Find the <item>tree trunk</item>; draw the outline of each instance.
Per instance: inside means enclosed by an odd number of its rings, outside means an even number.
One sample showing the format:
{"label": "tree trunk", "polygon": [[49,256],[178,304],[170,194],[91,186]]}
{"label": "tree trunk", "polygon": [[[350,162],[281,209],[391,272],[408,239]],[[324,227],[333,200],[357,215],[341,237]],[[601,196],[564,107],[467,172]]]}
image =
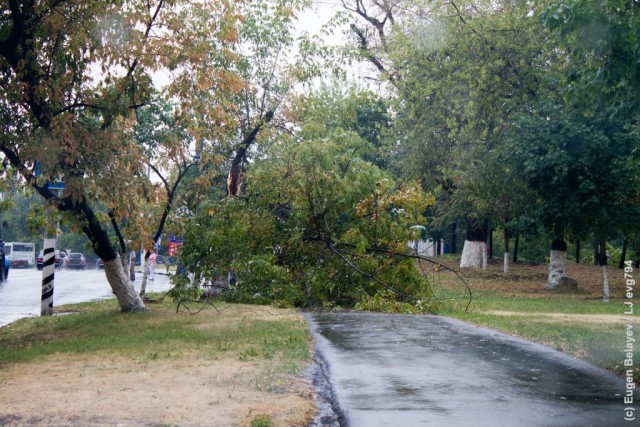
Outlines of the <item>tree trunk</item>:
{"label": "tree trunk", "polygon": [[606,240],[603,236],[597,239],[598,244],[597,263],[601,266],[603,275],[603,302],[610,302],[609,282],[608,271],[608,258],[606,252]]}
{"label": "tree trunk", "polygon": [[602,268],[603,276],[603,301],[606,302],[610,302],[610,298],[609,283],[608,269],[607,265],[604,265],[600,268]]}
{"label": "tree trunk", "polygon": [[519,239],[519,234],[516,234],[515,239],[514,246],[513,259],[513,263],[516,263],[518,260]]}
{"label": "tree trunk", "polygon": [[493,259],[493,229],[490,229],[488,233],[488,257],[489,259]]}
{"label": "tree trunk", "polygon": [[485,249],[483,250],[482,257],[482,268],[483,270],[487,270],[488,266],[488,253],[487,246],[485,243]]}
{"label": "tree trunk", "polygon": [[451,227],[452,231],[451,230],[452,235],[451,240],[451,254],[455,254],[457,250],[456,246],[457,240],[457,234],[456,236],[457,230],[457,224],[454,222]]}
{"label": "tree trunk", "polygon": [[475,221],[468,219],[466,221],[466,235],[461,258],[460,267],[463,268],[483,268],[483,261],[486,257],[486,251],[487,229],[486,224],[482,225],[477,225]]}
{"label": "tree trunk", "polygon": [[504,254],[503,263],[503,272],[504,274],[508,274],[509,270],[509,235],[508,228],[504,226],[503,235]]}
{"label": "tree trunk", "polygon": [[128,270],[125,269],[118,253],[115,260],[104,261],[104,266],[106,277],[112,288],[113,292],[116,297],[123,312],[145,311],[146,308],[141,298],[136,292],[130,281]]}
{"label": "tree trunk", "polygon": [[142,277],[141,286],[139,294],[142,297],[144,297],[146,291],[146,287],[148,276],[148,272],[147,259],[149,259],[145,256],[142,260],[141,264],[142,270]]}
{"label": "tree trunk", "polygon": [[624,238],[622,252],[620,258],[618,266],[618,268],[623,269],[625,265],[624,262],[626,260],[628,245],[628,240]]}
{"label": "tree trunk", "polygon": [[246,154],[250,146],[255,142],[256,138],[262,127],[271,122],[274,115],[274,111],[267,111],[264,117],[243,140],[237,149],[229,170],[227,181],[227,194],[230,198],[235,197],[241,194],[243,184],[244,180],[245,170],[244,164],[246,160]]}
{"label": "tree trunk", "polygon": [[555,289],[559,284],[560,279],[565,275],[566,267],[567,243],[561,238],[555,238],[552,242],[549,267],[548,281],[544,289],[551,290]]}

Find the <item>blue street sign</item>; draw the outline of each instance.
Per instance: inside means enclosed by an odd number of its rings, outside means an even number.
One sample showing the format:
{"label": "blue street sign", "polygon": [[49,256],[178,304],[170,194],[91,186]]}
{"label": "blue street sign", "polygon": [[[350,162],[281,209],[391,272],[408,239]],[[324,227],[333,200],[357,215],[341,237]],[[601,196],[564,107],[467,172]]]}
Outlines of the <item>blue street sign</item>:
{"label": "blue street sign", "polygon": [[65,187],[64,181],[56,181],[52,182],[49,182],[48,187],[48,189],[53,190],[63,190]]}

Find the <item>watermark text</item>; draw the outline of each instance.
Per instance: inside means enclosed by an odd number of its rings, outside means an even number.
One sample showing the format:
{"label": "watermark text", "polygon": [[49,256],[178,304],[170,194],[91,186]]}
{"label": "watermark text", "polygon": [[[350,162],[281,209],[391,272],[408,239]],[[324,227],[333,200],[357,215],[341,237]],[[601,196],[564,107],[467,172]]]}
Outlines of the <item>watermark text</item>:
{"label": "watermark text", "polygon": [[[636,417],[635,413],[634,398],[635,387],[634,376],[634,356],[635,342],[633,324],[630,319],[626,319],[626,329],[625,334],[626,340],[623,352],[625,357],[623,363],[626,370],[624,375],[626,382],[626,388],[623,400],[625,405],[624,412],[624,419],[627,421],[635,421]],[[624,275],[625,283],[624,315],[633,316],[634,305],[632,301],[634,294],[635,283],[633,266],[632,261],[625,261]]]}

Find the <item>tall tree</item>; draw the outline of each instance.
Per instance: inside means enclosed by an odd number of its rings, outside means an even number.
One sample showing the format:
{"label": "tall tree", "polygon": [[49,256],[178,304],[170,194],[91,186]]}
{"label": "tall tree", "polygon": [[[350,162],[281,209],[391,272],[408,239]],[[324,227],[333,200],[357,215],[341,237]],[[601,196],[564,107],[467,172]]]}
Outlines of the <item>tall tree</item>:
{"label": "tall tree", "polygon": [[[220,68],[234,59],[228,48],[237,38],[235,27],[239,17],[230,2],[102,1],[32,1],[4,0],[0,27],[0,124],[2,128],[0,151],[32,188],[59,210],[89,238],[97,255],[105,261],[106,275],[123,311],[144,310],[145,306],[133,288],[123,267],[117,250],[108,237],[106,229],[111,219],[126,215],[139,193],[139,181],[130,177],[143,175],[144,155],[129,138],[134,110],[145,104],[154,90],[153,73],[165,70],[170,76],[169,93],[183,100],[181,109],[183,119],[196,116],[209,123],[221,123],[225,120],[223,102],[206,104],[212,94],[235,89],[235,77]],[[60,196],[49,189],[49,182],[63,180],[66,188]],[[112,218],[103,218],[94,207],[98,200],[112,213]],[[194,87],[208,97],[192,97]]]}
{"label": "tall tree", "polygon": [[[619,227],[629,223],[622,218],[628,215],[635,215],[639,193],[636,185],[640,177],[636,164],[637,129],[623,122],[611,121],[610,116],[604,112],[595,117],[586,117],[582,111],[573,110],[560,102],[551,104],[539,103],[536,108],[527,110],[513,125],[509,141],[511,165],[518,170],[537,196],[532,205],[540,222],[549,233],[552,240],[551,262],[547,289],[554,289],[565,272],[566,264],[567,237],[574,236],[579,238],[595,233],[599,243],[599,263],[606,274],[606,255],[603,251],[605,240],[616,235]],[[605,280],[605,301],[609,298]]]}
{"label": "tall tree", "polygon": [[584,0],[552,0],[542,17],[544,22],[549,28],[560,36],[563,43],[560,47],[571,53],[573,61],[567,65],[567,72],[564,77],[565,83],[562,89],[564,97],[582,105],[588,105],[587,113],[606,110],[611,117],[615,116],[623,120],[634,116],[640,108],[640,101],[636,95],[640,89],[640,9],[640,2],[633,0],[608,0],[604,1]]}
{"label": "tall tree", "polygon": [[227,196],[234,197],[240,195],[243,189],[243,184],[247,161],[251,152],[259,138],[260,133],[275,125],[283,126],[282,120],[274,119],[280,105],[295,84],[300,83],[298,76],[305,74],[297,72],[296,65],[290,65],[288,60],[293,54],[294,41],[293,31],[297,13],[309,3],[305,0],[277,0],[273,1],[249,2],[242,7],[243,19],[238,27],[239,41],[237,52],[240,58],[237,64],[236,73],[243,78],[245,85],[233,100],[237,106],[236,115],[239,130],[233,137],[236,141],[231,144],[233,151],[227,179]]}
{"label": "tall tree", "polygon": [[391,57],[400,69],[401,79],[397,80],[399,98],[398,115],[396,122],[401,160],[410,176],[422,176],[424,180],[440,188],[447,216],[466,216],[467,232],[461,262],[463,267],[482,267],[486,251],[487,221],[502,211],[503,218],[510,198],[514,196],[509,185],[494,187],[505,191],[501,194],[483,191],[490,184],[478,185],[476,181],[491,181],[500,175],[500,165],[494,153],[503,143],[503,132],[519,107],[535,98],[539,77],[550,58],[542,28],[532,9],[528,5],[488,2],[450,2],[446,7],[432,10],[428,18],[415,20],[408,30],[395,36],[390,43],[395,48]]}

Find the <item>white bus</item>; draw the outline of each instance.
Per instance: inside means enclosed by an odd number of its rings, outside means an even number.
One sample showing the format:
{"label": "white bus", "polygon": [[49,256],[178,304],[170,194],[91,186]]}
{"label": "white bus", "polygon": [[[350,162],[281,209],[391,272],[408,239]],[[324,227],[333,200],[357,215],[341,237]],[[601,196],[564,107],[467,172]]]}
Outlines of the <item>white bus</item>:
{"label": "white bus", "polygon": [[30,267],[35,265],[35,247],[34,243],[14,242],[9,242],[4,245],[5,256],[9,259],[11,267]]}

